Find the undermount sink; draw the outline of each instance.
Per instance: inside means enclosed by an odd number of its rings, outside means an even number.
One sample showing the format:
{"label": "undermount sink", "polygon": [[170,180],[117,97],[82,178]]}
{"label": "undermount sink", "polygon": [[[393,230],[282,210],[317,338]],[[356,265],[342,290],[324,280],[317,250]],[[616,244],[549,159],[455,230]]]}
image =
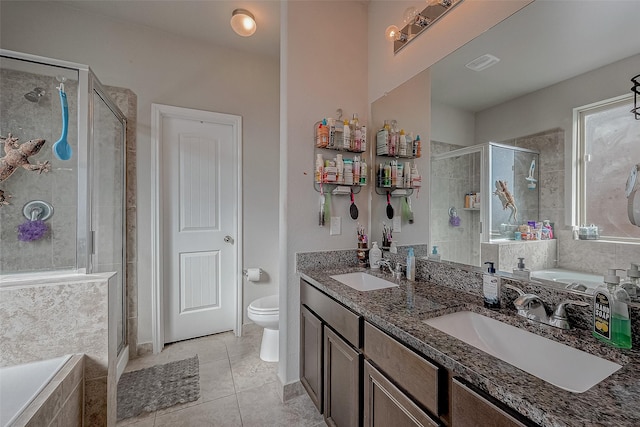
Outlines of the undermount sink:
{"label": "undermount sink", "polygon": [[368,291],[393,287],[398,287],[398,284],[363,272],[352,272],[354,273],[339,274],[330,276],[331,278],[340,282],[358,291]]}
{"label": "undermount sink", "polygon": [[423,322],[468,344],[560,388],[576,393],[584,392],[608,377],[622,367],[618,364],[499,321],[473,312],[465,311],[445,315],[425,320]]}

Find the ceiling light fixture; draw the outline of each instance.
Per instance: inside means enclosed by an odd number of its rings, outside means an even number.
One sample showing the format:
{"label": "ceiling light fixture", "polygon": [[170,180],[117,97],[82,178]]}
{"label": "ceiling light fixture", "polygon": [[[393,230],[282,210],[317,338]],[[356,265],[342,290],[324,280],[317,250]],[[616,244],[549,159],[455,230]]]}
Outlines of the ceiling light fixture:
{"label": "ceiling light fixture", "polygon": [[255,19],[252,13],[244,9],[235,9],[232,13],[230,24],[232,28],[237,34],[241,36],[246,37],[250,36],[254,34],[257,28],[256,24]]}
{"label": "ceiling light fixture", "polygon": [[404,27],[400,29],[394,25],[390,25],[385,31],[385,37],[393,43],[394,54],[398,53],[400,50],[449,11],[456,5],[464,0],[426,0],[427,5],[422,11],[418,11],[415,7],[410,7],[405,10],[403,14],[403,19]]}

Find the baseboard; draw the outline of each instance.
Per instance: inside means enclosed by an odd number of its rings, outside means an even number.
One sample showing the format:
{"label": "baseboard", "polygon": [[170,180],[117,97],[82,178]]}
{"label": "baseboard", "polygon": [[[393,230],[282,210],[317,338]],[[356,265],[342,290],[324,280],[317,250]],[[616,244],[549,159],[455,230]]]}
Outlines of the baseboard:
{"label": "baseboard", "polygon": [[284,385],[278,377],[278,393],[280,398],[282,402],[285,402],[296,397],[301,395],[306,392],[306,391],[299,380]]}

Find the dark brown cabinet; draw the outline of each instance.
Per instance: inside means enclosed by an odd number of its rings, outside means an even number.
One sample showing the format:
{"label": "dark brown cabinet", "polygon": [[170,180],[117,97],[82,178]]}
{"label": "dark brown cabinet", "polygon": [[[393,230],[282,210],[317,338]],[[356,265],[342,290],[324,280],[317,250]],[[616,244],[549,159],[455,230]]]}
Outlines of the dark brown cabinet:
{"label": "dark brown cabinet", "polygon": [[348,427],[356,427],[360,425],[360,386],[362,355],[325,325],[324,332],[324,419],[329,426]]}
{"label": "dark brown cabinet", "polygon": [[434,420],[423,410],[419,407],[403,392],[366,360],[364,366],[364,427],[411,427],[442,426],[439,422]]}
{"label": "dark brown cabinet", "polygon": [[483,427],[487,426],[498,427],[534,427],[536,424],[505,408],[498,402],[494,402],[473,389],[455,377],[452,381],[452,402],[451,406],[452,426],[477,427]]}
{"label": "dark brown cabinet", "polygon": [[323,352],[323,328],[321,320],[302,305],[300,316],[300,341],[301,345],[300,358],[300,364],[301,382],[307,391],[311,399],[318,410],[322,413],[323,409],[323,362],[322,358]]}

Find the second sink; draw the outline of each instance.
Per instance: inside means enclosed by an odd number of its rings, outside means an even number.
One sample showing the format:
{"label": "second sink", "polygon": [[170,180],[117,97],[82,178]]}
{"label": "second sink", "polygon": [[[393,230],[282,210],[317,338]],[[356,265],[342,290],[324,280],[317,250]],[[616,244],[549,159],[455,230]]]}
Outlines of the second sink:
{"label": "second sink", "polygon": [[423,322],[468,344],[560,388],[577,393],[583,393],[623,367],[618,364],[499,321],[470,311],[463,311],[428,319]]}
{"label": "second sink", "polygon": [[393,287],[398,287],[398,284],[363,272],[352,272],[354,273],[339,274],[330,276],[331,278],[340,282],[358,291],[368,291]]}

